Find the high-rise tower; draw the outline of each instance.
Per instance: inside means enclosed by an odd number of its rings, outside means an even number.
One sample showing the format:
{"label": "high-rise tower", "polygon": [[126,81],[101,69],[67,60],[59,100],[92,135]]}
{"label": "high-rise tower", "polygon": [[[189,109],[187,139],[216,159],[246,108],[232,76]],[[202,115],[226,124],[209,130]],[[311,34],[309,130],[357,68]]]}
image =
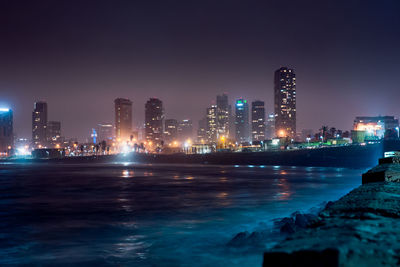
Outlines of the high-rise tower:
{"label": "high-rise tower", "polygon": [[252,140],[255,141],[261,141],[265,140],[265,106],[263,101],[253,101],[252,104],[251,118],[252,122]]}
{"label": "high-rise tower", "polygon": [[166,119],[165,121],[164,136],[166,142],[170,143],[178,140],[178,121],[175,119]]}
{"label": "high-rise tower", "polygon": [[47,111],[47,103],[42,101],[34,103],[34,110],[32,113],[32,138],[33,146],[36,147],[42,146],[46,146],[47,142],[47,120],[48,116]]}
{"label": "high-rise tower", "polygon": [[221,95],[217,95],[216,101],[217,113],[217,136],[219,137],[223,136],[225,137],[229,137],[229,125],[230,107],[227,94],[223,94]]}
{"label": "high-rise tower", "polygon": [[235,110],[235,115],[236,137],[236,141],[239,143],[248,142],[250,141],[249,134],[249,113],[248,104],[247,100],[241,98],[236,101]]}
{"label": "high-rise tower", "polygon": [[115,106],[115,123],[116,137],[118,141],[125,142],[129,140],[132,133],[132,103],[129,99],[119,98],[118,98],[114,100]]}
{"label": "high-rise tower", "polygon": [[154,143],[154,145],[160,145],[163,139],[164,125],[164,114],[162,102],[161,100],[154,98],[150,98],[145,105],[145,134],[146,140]]}
{"label": "high-rise tower", "polygon": [[206,133],[207,141],[211,143],[213,143],[217,141],[217,106],[215,105],[210,106],[212,107],[207,108],[206,113]]}
{"label": "high-rise tower", "polygon": [[295,138],[296,134],[296,77],[293,69],[288,69],[287,67],[283,67],[275,71],[274,84],[275,106],[274,106],[276,118],[275,119],[275,129],[277,137],[286,137]]}
{"label": "high-rise tower", "polygon": [[12,110],[11,110],[7,108],[0,108],[0,157],[5,156],[10,156],[11,149],[13,148],[13,115]]}

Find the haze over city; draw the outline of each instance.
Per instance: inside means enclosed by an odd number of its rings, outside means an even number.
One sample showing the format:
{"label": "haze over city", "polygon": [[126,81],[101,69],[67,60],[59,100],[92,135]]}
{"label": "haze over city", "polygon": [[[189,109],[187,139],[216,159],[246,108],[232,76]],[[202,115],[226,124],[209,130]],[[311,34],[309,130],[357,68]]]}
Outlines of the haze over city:
{"label": "haze over city", "polygon": [[3,1],[0,10],[0,30],[2,37],[0,44],[0,78],[1,106],[12,108],[14,115],[14,130],[19,137],[31,137],[31,115],[34,101],[44,100],[48,103],[49,119],[61,121],[63,135],[83,140],[89,136],[91,128],[102,122],[114,123],[114,98],[123,97],[132,99],[134,127],[144,123],[144,104],[151,96],[163,100],[166,118],[191,119],[195,126],[217,94],[227,92],[231,105],[239,97],[265,101],[267,113],[273,112],[273,72],[282,66],[293,68],[297,76],[297,129],[319,129],[323,124],[347,130],[351,128],[355,115],[398,115],[397,100],[400,96],[397,74],[398,70],[400,37],[399,5],[397,1],[332,1],[328,4],[317,1],[296,1],[269,3],[262,1],[148,1],[144,2],[106,1],[39,1]]}

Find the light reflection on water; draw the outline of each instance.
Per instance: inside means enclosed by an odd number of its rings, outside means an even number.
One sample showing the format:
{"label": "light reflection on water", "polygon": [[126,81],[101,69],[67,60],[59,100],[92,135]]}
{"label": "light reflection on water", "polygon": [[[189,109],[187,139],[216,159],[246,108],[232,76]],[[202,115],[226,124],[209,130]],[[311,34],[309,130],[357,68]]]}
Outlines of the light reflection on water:
{"label": "light reflection on water", "polygon": [[134,177],[134,173],[133,170],[123,170],[122,173],[122,177],[126,178],[130,178]]}
{"label": "light reflection on water", "polygon": [[270,166],[252,166],[160,165],[125,163],[103,164],[48,165],[32,164],[27,166],[5,165],[0,166],[0,213],[2,217],[0,224],[0,265],[9,264],[21,265],[25,264],[42,265],[48,264],[91,265],[101,264],[114,265],[156,266],[160,265],[175,266],[261,266],[262,253],[239,254],[228,250],[225,245],[237,232],[254,230],[262,222],[268,222],[273,218],[285,216],[296,210],[307,209],[324,201],[336,199],[360,183],[360,174],[365,170],[355,170],[332,168],[314,168]]}

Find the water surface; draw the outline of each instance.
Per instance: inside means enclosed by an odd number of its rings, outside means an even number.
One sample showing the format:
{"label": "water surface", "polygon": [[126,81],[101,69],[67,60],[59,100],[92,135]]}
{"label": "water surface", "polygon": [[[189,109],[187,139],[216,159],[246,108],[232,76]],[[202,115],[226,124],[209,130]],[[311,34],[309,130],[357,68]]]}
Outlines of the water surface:
{"label": "water surface", "polygon": [[237,251],[225,245],[237,232],[254,230],[262,225],[269,224],[273,218],[286,216],[297,210],[306,210],[324,201],[337,199],[361,183],[361,170],[331,168],[260,166],[157,165],[150,165],[121,162],[108,164],[0,164],[0,264],[75,265],[170,266],[261,266],[263,254],[258,251]]}

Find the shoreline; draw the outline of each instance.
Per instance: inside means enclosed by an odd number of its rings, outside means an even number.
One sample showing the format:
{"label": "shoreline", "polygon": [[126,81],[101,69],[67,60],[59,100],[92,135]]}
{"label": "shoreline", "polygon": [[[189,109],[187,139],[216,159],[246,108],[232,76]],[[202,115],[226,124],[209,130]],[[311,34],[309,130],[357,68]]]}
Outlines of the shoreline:
{"label": "shoreline", "polygon": [[400,150],[400,141],[383,141],[385,142],[360,146],[347,146],[323,148],[280,151],[250,152],[221,152],[206,154],[185,154],[181,153],[173,154],[159,154],[135,153],[111,155],[85,156],[70,157],[46,159],[8,159],[0,160],[0,162],[51,162],[74,163],[83,163],[96,162],[103,163],[119,161],[125,161],[141,163],[156,163],[195,164],[225,165],[288,166],[323,167],[362,168],[368,168],[373,167],[386,151],[391,151]]}

